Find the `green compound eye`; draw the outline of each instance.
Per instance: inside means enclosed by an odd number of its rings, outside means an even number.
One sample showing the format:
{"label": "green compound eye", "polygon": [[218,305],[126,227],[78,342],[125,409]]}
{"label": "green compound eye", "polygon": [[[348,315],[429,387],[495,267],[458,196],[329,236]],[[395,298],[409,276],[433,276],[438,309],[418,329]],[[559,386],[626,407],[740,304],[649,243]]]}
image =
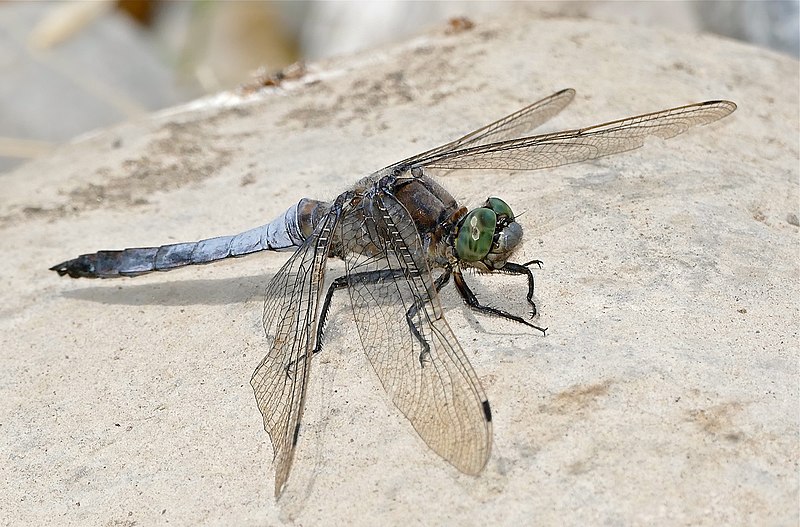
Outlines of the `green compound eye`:
{"label": "green compound eye", "polygon": [[457,255],[460,259],[468,262],[481,260],[487,255],[492,245],[497,219],[496,213],[488,208],[478,208],[468,213],[463,222],[459,230],[455,246]]}
{"label": "green compound eye", "polygon": [[494,211],[497,217],[506,216],[509,222],[514,222],[514,215],[511,209],[506,202],[498,198],[494,197],[489,197],[484,206]]}

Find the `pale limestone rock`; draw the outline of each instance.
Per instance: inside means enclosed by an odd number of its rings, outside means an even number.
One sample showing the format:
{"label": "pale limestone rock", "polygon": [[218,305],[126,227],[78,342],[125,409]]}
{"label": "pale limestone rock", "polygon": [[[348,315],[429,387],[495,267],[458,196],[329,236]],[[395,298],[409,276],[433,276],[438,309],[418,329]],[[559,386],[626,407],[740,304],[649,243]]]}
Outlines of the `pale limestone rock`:
{"label": "pale limestone rock", "polygon": [[[798,213],[798,62],[785,56],[718,38],[568,19],[522,20],[476,20],[475,29],[455,34],[434,31],[394,47],[310,65],[307,76],[241,99],[229,93],[83,138],[6,176],[0,204],[5,300],[0,321],[0,403],[4,456],[0,510],[12,523],[273,524],[293,518],[303,524],[770,525],[798,523],[798,226],[786,219]],[[549,336],[467,313],[452,290],[442,296],[451,323],[483,383],[494,408],[494,447],[481,477],[463,476],[430,451],[388,401],[364,358],[344,297],[334,307],[328,347],[315,364],[295,469],[282,501],[272,500],[272,452],[248,380],[266,349],[260,326],[262,290],[289,255],[275,253],[129,280],[93,281],[60,279],[46,268],[80,252],[173,242],[234,233],[267,221],[303,196],[329,200],[368,172],[450,139],[566,86],[578,89],[577,99],[546,130],[584,125],[706,99],[731,98],[740,109],[723,121],[666,142],[591,163],[532,173],[451,174],[439,179],[457,199],[472,207],[490,194],[502,196],[521,216],[526,238],[519,260],[542,258],[535,295]],[[480,280],[484,298],[525,309],[519,279]]]}

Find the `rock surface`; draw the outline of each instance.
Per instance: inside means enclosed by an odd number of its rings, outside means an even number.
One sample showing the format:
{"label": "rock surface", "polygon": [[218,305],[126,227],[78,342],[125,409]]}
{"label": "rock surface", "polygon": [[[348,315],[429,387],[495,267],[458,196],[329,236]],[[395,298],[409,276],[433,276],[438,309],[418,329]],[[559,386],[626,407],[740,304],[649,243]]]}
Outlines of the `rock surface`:
{"label": "rock surface", "polygon": [[[798,521],[798,141],[798,62],[771,52],[716,38],[586,21],[477,20],[474,29],[453,34],[435,30],[399,46],[311,65],[305,77],[241,97],[227,94],[87,136],[6,176],[0,204],[4,302],[0,324],[1,511],[6,524],[278,524],[453,524],[796,525]],[[739,103],[739,111],[721,122],[627,154],[541,172],[448,174],[439,179],[461,203],[473,207],[490,194],[502,196],[521,216],[527,238],[517,260],[543,259],[535,294],[548,336],[468,313],[452,290],[442,294],[448,318],[488,392],[494,411],[494,446],[489,463],[479,478],[462,475],[430,451],[388,401],[364,357],[345,301],[334,304],[328,349],[315,363],[295,468],[283,498],[272,499],[272,451],[248,383],[264,352],[260,293],[288,255],[275,253],[132,279],[97,281],[60,279],[46,268],[82,252],[175,242],[238,232],[267,221],[303,196],[330,200],[366,173],[453,138],[566,86],[578,89],[577,99],[544,130],[586,125],[705,99],[726,98]],[[483,299],[524,310],[519,280],[508,277],[476,277]]]}

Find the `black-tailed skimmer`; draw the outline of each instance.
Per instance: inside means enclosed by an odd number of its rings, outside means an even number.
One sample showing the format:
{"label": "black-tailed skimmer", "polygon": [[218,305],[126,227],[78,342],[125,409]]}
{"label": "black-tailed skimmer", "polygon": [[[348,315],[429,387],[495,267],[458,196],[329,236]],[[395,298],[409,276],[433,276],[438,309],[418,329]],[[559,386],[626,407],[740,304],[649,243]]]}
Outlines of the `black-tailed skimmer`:
{"label": "black-tailed skimmer", "polygon": [[[574,90],[565,89],[450,143],[393,164],[366,177],[331,202],[302,199],[270,223],[236,235],[185,243],[87,254],[51,267],[62,276],[96,278],[132,276],[264,251],[297,247],[294,253],[268,284],[262,322],[270,341],[269,351],[253,373],[251,384],[275,453],[275,495],[279,496],[290,473],[314,356],[323,348],[325,324],[334,293],[346,288],[364,351],[388,395],[429,447],[463,473],[478,474],[487,462],[492,444],[492,418],[489,403],[480,381],[444,316],[438,293],[451,279],[467,306],[481,313],[506,318],[542,331],[525,318],[480,303],[467,284],[463,271],[470,268],[486,273],[499,272],[527,277],[527,299],[534,313],[532,267],[538,260],[521,264],[509,261],[522,239],[522,229],[509,205],[495,196],[469,212],[425,172],[429,169],[535,170],[588,160],[641,147],[648,137],[671,138],[695,126],[708,124],[732,113],[737,105],[725,100],[706,101],[583,128],[532,136],[526,134],[561,111],[574,98]],[[326,261],[330,256],[344,259],[346,274],[332,280],[324,292]]]}

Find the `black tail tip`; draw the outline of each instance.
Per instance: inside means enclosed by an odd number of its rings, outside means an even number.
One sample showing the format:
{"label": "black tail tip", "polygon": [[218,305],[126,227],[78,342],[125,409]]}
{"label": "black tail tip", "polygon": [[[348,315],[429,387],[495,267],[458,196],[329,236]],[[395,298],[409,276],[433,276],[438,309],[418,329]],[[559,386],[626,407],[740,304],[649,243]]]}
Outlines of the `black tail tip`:
{"label": "black tail tip", "polygon": [[53,266],[49,268],[49,270],[57,272],[59,276],[63,276],[69,273],[67,263],[69,262],[63,262],[61,263]]}
{"label": "black tail tip", "polygon": [[96,278],[98,277],[95,266],[90,258],[86,258],[84,255],[75,259],[63,262],[53,266],[49,270],[57,272],[59,276],[63,276],[67,275],[73,278]]}

